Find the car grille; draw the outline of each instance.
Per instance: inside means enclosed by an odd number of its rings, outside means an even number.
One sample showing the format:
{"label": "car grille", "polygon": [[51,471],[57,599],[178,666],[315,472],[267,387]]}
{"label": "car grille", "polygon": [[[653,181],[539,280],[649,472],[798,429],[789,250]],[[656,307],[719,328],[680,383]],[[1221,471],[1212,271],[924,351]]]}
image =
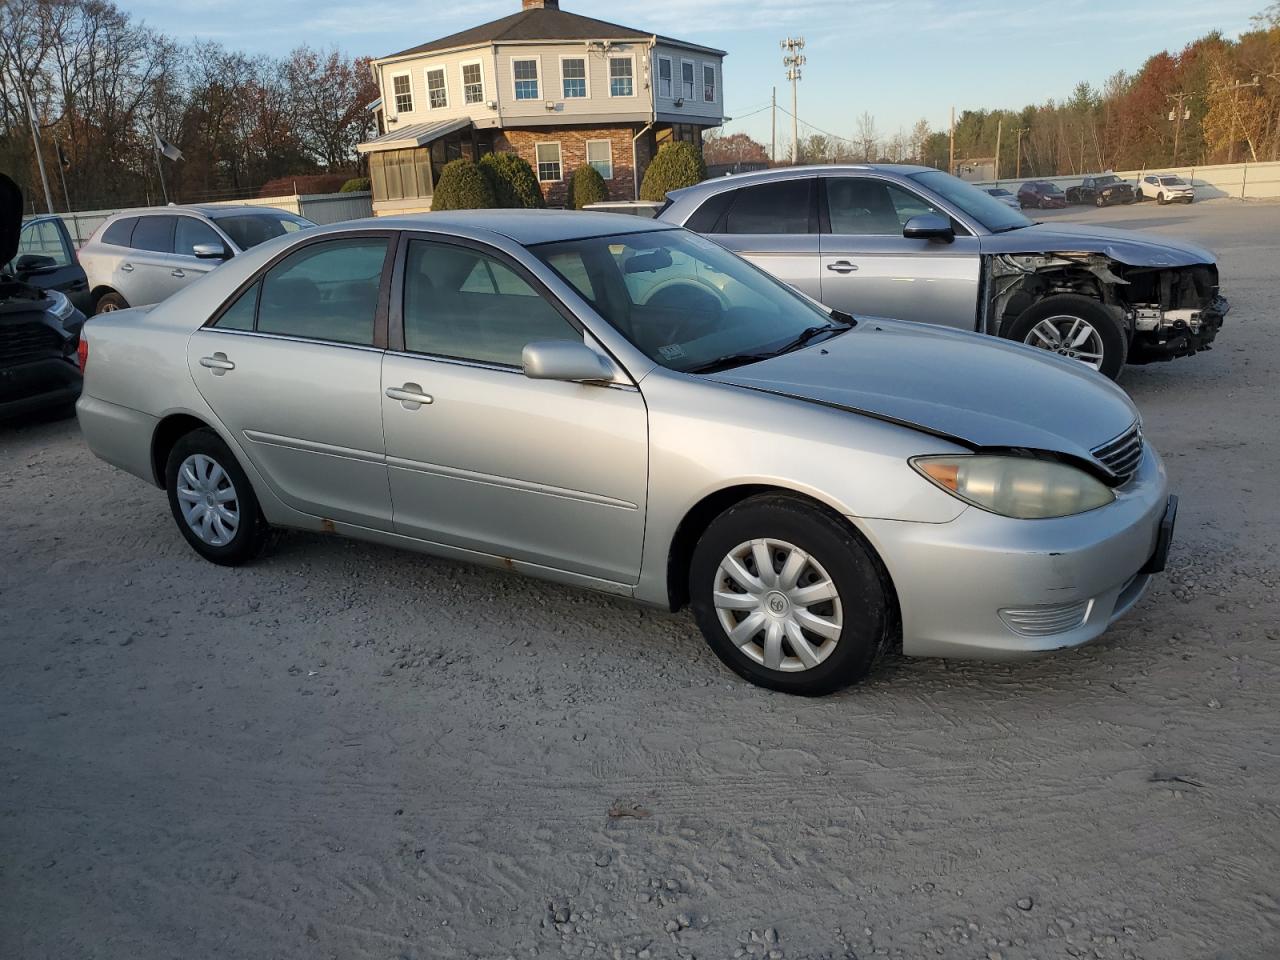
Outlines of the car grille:
{"label": "car grille", "polygon": [[61,351],[61,339],[54,331],[40,324],[0,324],[0,364],[13,365],[44,358],[51,354],[58,355]]}
{"label": "car grille", "polygon": [[1080,626],[1086,619],[1091,609],[1093,600],[1078,601],[1024,608],[1008,608],[999,610],[999,616],[1010,630],[1023,637],[1044,637],[1067,632]]}
{"label": "car grille", "polygon": [[1123,484],[1133,477],[1142,461],[1144,452],[1144,443],[1140,424],[1135,422],[1126,432],[1106,443],[1092,450],[1092,454],[1107,470]]}

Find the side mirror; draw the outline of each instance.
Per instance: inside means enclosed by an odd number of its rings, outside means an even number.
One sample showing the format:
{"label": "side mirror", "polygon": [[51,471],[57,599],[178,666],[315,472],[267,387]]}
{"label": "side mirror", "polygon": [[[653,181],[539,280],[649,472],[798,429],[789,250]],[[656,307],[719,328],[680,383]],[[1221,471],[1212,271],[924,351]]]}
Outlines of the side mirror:
{"label": "side mirror", "polygon": [[193,253],[196,258],[201,259],[207,259],[226,260],[232,257],[231,251],[222,242],[212,242],[210,243],[201,243],[193,245]]}
{"label": "side mirror", "polygon": [[529,378],[536,379],[575,382],[590,382],[613,381],[614,375],[612,364],[584,344],[576,341],[540,341],[527,344],[522,351],[522,363],[524,375]]}
{"label": "side mirror", "polygon": [[955,240],[954,228],[949,218],[934,214],[925,214],[911,218],[903,228],[903,237],[909,239],[935,241],[949,243]]}
{"label": "side mirror", "polygon": [[57,261],[50,257],[34,254],[24,254],[17,259],[14,265],[15,273],[22,277],[26,277],[50,273],[57,269]]}

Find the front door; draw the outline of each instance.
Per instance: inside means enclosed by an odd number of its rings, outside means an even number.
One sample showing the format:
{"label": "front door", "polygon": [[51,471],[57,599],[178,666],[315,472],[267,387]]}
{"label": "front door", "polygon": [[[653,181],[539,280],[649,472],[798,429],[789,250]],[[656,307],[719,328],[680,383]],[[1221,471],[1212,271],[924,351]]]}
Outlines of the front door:
{"label": "front door", "polygon": [[639,391],[632,385],[596,385],[526,379],[520,356],[526,343],[549,340],[584,340],[584,333],[566,318],[532,276],[496,250],[413,239],[405,256],[403,294],[403,351],[388,352],[383,363],[383,421],[396,531],[408,536],[628,585],[638,579],[644,529],[647,476],[647,411]]}
{"label": "front door", "polygon": [[194,247],[201,244],[220,244],[229,250],[229,245],[213,228],[203,221],[191,216],[177,216],[176,221],[171,278],[175,283],[174,292],[203,276],[223,261],[216,259],[202,259],[195,256]]}
{"label": "front door", "polygon": [[378,310],[390,240],[386,233],[309,242],[278,263],[188,341],[189,370],[199,390],[227,431],[234,436],[273,491],[288,505],[309,515],[390,531],[391,508],[382,431],[381,374],[383,335],[377,329],[385,320]]}
{"label": "front door", "polygon": [[902,229],[911,218],[925,214],[949,215],[908,189],[874,176],[823,177],[828,229],[821,237],[821,299],[826,305],[856,315],[868,315],[942,325],[971,331],[977,329],[977,304],[980,267],[979,240],[957,224],[957,235],[951,243],[904,238]]}

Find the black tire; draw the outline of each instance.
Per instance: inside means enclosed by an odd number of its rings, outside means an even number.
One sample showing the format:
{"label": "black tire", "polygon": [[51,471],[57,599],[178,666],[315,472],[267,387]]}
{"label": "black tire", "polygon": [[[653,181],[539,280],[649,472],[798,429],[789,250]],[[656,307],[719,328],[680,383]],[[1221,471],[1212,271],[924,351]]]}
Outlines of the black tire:
{"label": "black tire", "polygon": [[[865,541],[841,518],[796,495],[768,494],[749,498],[721,514],[703,534],[694,551],[690,569],[690,597],[694,618],[712,650],[730,669],[756,685],[792,694],[819,697],[864,679],[888,643],[895,622],[892,589],[883,566]],[[842,624],[832,646],[821,663],[795,671],[772,669],[742,650],[729,638],[712,599],[716,588],[724,589],[720,565],[736,547],[758,539],[781,540],[804,551],[826,573],[837,592]],[[834,616],[835,604],[828,601],[825,613],[818,603],[804,609],[819,616]],[[784,655],[800,662],[796,649],[788,639],[783,646]],[[801,573],[802,584],[817,576],[817,567],[806,567]],[[821,644],[820,636],[806,633],[803,639]],[[753,614],[743,612],[738,622]]]}
{"label": "black tire", "polygon": [[[1056,316],[1077,317],[1090,325],[1098,332],[1102,348],[1103,357],[1099,372],[1113,380],[1118,380],[1127,358],[1129,343],[1127,334],[1121,322],[1099,302],[1086,296],[1071,294],[1062,294],[1049,297],[1030,306],[1005,328],[1004,337],[1027,344],[1033,329],[1043,321]],[[1041,346],[1038,340],[1032,345]]]}
{"label": "black tire", "polygon": [[1100,208],[1105,207],[1105,202],[1103,196],[1097,196],[1095,199],[1095,205]]}
{"label": "black tire", "polygon": [[129,304],[122,295],[116,292],[112,291],[106,293],[99,297],[95,304],[95,315],[129,308]]}
{"label": "black tire", "polygon": [[[230,450],[217,434],[209,428],[200,428],[181,437],[174,445],[167,458],[165,474],[166,488],[173,517],[181,533],[194,550],[207,560],[220,565],[235,566],[248,562],[258,553],[265,539],[267,527],[249,479]],[[235,498],[232,502],[237,520],[235,532],[224,544],[213,544],[202,539],[186,520],[179,498],[179,473],[185,461],[192,456],[202,456],[211,460],[225,472]]]}
{"label": "black tire", "polygon": [[1164,192],[1159,192],[1156,198],[1158,205],[1165,205],[1167,202]]}

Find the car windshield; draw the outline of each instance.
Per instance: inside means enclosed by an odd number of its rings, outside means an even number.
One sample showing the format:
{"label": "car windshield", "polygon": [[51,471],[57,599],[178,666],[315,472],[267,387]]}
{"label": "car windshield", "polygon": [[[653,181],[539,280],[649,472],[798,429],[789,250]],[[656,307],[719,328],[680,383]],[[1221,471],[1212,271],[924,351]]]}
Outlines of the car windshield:
{"label": "car windshield", "polygon": [[531,251],[579,292],[602,317],[654,362],[681,372],[710,372],[759,360],[841,332],[849,326],[843,315],[830,313],[715,243],[683,230],[664,230],[549,243],[530,247]]}
{"label": "car windshield", "polygon": [[1012,207],[968,183],[942,171],[933,170],[912,174],[908,177],[938,195],[993,233],[998,233],[1030,226],[1033,222]]}
{"label": "car windshield", "polygon": [[1160,178],[1160,184],[1167,186],[1183,186],[1187,184],[1179,177],[1171,176],[1169,177],[1164,177]]}
{"label": "car windshield", "polygon": [[1093,183],[1097,186],[1105,186],[1120,182],[1120,178],[1113,175],[1109,175],[1095,178]]}
{"label": "car windshield", "polygon": [[229,237],[243,251],[280,236],[315,226],[310,220],[280,211],[247,212],[222,215],[215,214],[212,219]]}
{"label": "car windshield", "polygon": [[987,191],[991,196],[998,197],[1011,196],[1010,191],[1000,188],[995,188]]}

